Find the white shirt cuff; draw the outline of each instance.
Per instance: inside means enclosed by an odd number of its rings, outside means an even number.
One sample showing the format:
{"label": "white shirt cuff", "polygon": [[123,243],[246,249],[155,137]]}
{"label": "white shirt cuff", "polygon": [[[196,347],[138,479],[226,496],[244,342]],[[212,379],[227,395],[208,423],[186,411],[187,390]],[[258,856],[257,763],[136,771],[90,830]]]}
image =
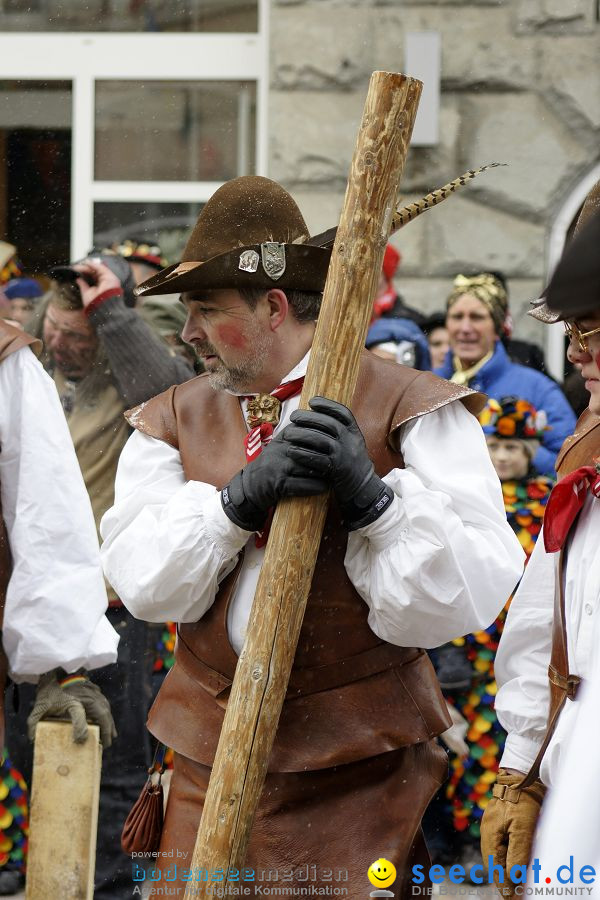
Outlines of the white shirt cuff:
{"label": "white shirt cuff", "polygon": [[397,542],[399,537],[403,539],[408,538],[408,528],[406,528],[406,517],[402,505],[395,495],[387,510],[375,521],[361,528],[357,529],[354,533],[368,539],[374,550],[378,552]]}
{"label": "white shirt cuff", "polygon": [[252,532],[242,529],[230,520],[223,510],[220,491],[216,491],[212,497],[203,500],[203,517],[207,535],[221,552],[224,558],[230,559],[237,555],[246,544]]}
{"label": "white shirt cuff", "polygon": [[529,771],[538,753],[543,739],[543,735],[538,742],[522,735],[514,733],[509,733],[507,737],[505,746],[500,765],[503,768],[509,768],[526,773]]}

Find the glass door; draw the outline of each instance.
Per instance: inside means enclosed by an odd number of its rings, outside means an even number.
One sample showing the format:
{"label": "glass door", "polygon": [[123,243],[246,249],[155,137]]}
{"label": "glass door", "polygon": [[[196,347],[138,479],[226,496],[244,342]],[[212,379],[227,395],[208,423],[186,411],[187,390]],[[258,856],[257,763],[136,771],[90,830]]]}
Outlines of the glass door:
{"label": "glass door", "polygon": [[0,80],[0,239],[17,247],[17,254],[27,273],[42,273],[57,261],[67,260],[70,252],[72,124],[72,85],[70,81],[36,81]]}
{"label": "glass door", "polygon": [[[165,255],[176,260],[189,227],[204,203],[225,180],[246,173],[267,174],[268,0],[182,0],[174,5],[134,0],[99,0],[82,5],[78,0],[64,0],[59,4],[45,0],[11,0],[0,7],[0,239],[23,243],[36,266],[80,258],[93,247],[132,237],[165,242]],[[47,137],[34,139],[35,125]]]}
{"label": "glass door", "polygon": [[[126,82],[97,80],[95,86],[94,178],[94,246],[105,247],[131,239],[159,245],[168,261],[179,258],[189,229],[195,222],[203,203],[219,184],[234,177],[256,172],[256,82],[239,80]],[[189,202],[174,202],[174,190]]]}

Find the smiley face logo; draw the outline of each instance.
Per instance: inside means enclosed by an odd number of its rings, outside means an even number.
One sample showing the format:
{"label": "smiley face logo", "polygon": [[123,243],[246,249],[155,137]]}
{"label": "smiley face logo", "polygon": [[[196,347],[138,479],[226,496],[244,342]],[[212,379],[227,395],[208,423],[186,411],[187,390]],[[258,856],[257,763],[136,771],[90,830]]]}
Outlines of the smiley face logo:
{"label": "smiley face logo", "polygon": [[376,887],[385,888],[392,884],[396,878],[396,870],[393,864],[384,858],[380,858],[372,863],[368,870],[368,877],[371,884]]}

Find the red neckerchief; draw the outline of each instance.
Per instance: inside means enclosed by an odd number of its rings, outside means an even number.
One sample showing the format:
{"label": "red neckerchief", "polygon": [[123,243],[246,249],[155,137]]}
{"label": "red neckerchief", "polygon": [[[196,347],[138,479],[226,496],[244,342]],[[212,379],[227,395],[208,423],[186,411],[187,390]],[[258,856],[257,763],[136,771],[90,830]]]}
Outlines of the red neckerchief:
{"label": "red neckerchief", "polygon": [[[266,445],[273,439],[274,426],[270,423],[263,423],[252,428],[244,439],[247,462],[250,462],[258,457]],[[282,402],[301,393],[304,381],[304,376],[282,384],[269,393]],[[255,540],[256,547],[263,547],[267,541],[274,510],[271,508],[262,531],[256,533]]]}
{"label": "red neckerchief", "polygon": [[559,481],[554,487],[549,497],[544,518],[544,545],[547,553],[556,552],[563,547],[573,524],[584,503],[589,489],[595,497],[600,498],[600,462],[593,466],[584,466],[577,469]]}

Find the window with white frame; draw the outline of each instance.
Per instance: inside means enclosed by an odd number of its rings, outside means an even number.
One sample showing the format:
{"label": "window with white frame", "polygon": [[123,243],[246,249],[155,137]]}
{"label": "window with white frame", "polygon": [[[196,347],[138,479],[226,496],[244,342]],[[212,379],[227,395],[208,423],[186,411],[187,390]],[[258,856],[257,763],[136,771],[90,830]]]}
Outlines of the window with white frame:
{"label": "window with white frame", "polygon": [[0,238],[16,244],[26,270],[40,272],[51,263],[80,258],[92,247],[131,237],[162,242],[164,255],[175,260],[201,207],[222,182],[243,173],[266,173],[266,114],[268,85],[267,38],[267,0],[222,0],[212,3],[176,0],[168,4],[129,0],[104,0],[83,5],[74,0],[0,1],[0,112]]}
{"label": "window with white frame", "polygon": [[88,0],[84,3],[79,0],[0,0],[0,31],[76,32],[80,31],[113,32],[140,32],[144,31],[161,32],[254,32],[258,30],[258,0],[143,0]]}

